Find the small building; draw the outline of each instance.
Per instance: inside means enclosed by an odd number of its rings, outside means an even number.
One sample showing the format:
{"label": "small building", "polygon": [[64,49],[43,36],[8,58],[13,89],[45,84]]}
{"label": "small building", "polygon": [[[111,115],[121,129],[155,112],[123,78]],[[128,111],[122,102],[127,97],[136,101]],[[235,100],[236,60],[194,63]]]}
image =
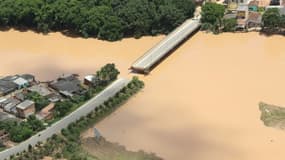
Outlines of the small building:
{"label": "small building", "polygon": [[13,81],[16,85],[17,85],[18,89],[24,88],[29,86],[29,82],[23,78],[21,77],[19,77]]}
{"label": "small building", "polygon": [[25,100],[25,101],[17,105],[16,107],[18,114],[18,116],[22,118],[26,118],[31,115],[35,113],[35,103],[33,101],[29,100]]}
{"label": "small building", "polygon": [[78,79],[78,75],[72,74],[71,75],[63,76],[57,79],[57,80],[50,83],[49,86],[53,89],[57,91],[63,95],[64,96],[68,97],[72,97],[77,94],[77,95],[81,95],[85,91],[81,84],[80,80]]}
{"label": "small building", "polygon": [[16,105],[17,106],[20,102],[21,104],[21,101],[12,97],[8,99],[7,99],[6,103],[3,107],[3,109],[4,111],[12,114],[17,115]]}
{"label": "small building", "polygon": [[53,112],[55,105],[54,103],[50,103],[49,105],[45,107],[37,114],[37,118],[41,120],[43,119],[45,120],[49,120],[53,118]]}
{"label": "small building", "polygon": [[88,75],[84,77],[84,84],[88,86],[91,86],[93,84],[93,80],[95,77],[95,75]]}
{"label": "small building", "polygon": [[0,96],[3,96],[8,94],[16,90],[17,90],[17,85],[11,81],[3,79],[0,79]]}

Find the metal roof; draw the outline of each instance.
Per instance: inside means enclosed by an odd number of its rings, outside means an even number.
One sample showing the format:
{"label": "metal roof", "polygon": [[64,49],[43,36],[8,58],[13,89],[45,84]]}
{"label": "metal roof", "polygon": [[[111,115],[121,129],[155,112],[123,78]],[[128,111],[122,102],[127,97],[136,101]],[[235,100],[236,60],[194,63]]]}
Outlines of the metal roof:
{"label": "metal roof", "polygon": [[28,107],[29,107],[34,104],[34,102],[30,100],[25,100],[25,101],[17,105],[16,107],[20,109],[24,110]]}

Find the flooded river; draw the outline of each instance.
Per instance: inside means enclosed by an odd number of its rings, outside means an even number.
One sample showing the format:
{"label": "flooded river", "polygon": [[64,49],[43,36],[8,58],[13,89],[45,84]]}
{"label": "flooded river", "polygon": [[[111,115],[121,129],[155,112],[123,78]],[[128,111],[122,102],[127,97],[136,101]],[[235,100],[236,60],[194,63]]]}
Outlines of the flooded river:
{"label": "flooded river", "polygon": [[[266,37],[255,33],[222,34],[217,36],[199,32],[178,49],[147,76],[140,76],[146,83],[145,89],[134,97],[114,113],[96,126],[109,141],[121,143],[131,150],[142,150],[155,153],[166,160],[266,160],[270,159],[283,160],[285,156],[284,152],[285,142],[285,131],[265,127],[259,119],[260,113],[257,104],[261,101],[278,105],[285,106],[285,38],[281,36]],[[35,74],[42,79],[51,79],[62,73],[75,72],[83,75],[94,71],[107,62],[115,62],[125,76],[131,76],[127,69],[134,60],[163,37],[148,37],[137,40],[129,39],[113,43],[100,41],[92,39],[69,38],[57,33],[44,36],[29,32],[21,33],[13,31],[0,32],[0,52],[1,56],[0,71],[2,75],[15,73],[30,72]],[[92,128],[82,135],[85,136],[92,135]]]}

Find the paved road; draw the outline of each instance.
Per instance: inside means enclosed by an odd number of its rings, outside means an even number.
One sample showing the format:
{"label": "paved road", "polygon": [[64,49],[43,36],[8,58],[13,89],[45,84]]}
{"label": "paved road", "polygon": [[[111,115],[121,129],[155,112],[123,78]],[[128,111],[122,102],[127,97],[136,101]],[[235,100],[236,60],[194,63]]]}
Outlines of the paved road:
{"label": "paved road", "polygon": [[113,96],[130,82],[130,80],[126,79],[118,79],[96,96],[83,105],[79,108],[70,114],[59,121],[55,123],[46,129],[42,131],[25,141],[16,146],[6,150],[0,152],[0,160],[4,160],[5,158],[9,158],[11,154],[12,155],[21,152],[27,149],[28,149],[29,144],[34,145],[41,141],[45,141],[46,139],[50,137],[54,134],[59,133],[62,129],[67,127],[71,122],[75,122],[77,120],[81,117],[86,115],[92,111],[101,104]]}
{"label": "paved road", "polygon": [[195,18],[189,19],[185,21],[182,25],[177,28],[172,32],[165,38],[148,51],[134,63],[131,67],[133,70],[147,73],[151,67],[155,64],[160,60],[186,38],[200,27],[200,15],[196,15],[198,16]]}

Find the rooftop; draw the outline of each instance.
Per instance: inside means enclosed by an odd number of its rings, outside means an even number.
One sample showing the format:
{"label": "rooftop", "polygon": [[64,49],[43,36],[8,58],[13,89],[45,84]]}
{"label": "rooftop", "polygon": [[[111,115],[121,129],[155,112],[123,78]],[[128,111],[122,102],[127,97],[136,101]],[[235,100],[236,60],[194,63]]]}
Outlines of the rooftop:
{"label": "rooftop", "polygon": [[94,78],[96,77],[93,75],[88,75],[84,77],[86,78],[83,78],[91,82],[93,79]]}
{"label": "rooftop", "polygon": [[15,119],[16,117],[10,114],[4,112],[0,112],[0,121],[1,121],[9,119]]}
{"label": "rooftop", "polygon": [[34,75],[30,74],[25,74],[21,75],[21,77],[27,80],[34,79],[36,77]]}
{"label": "rooftop", "polygon": [[24,110],[34,104],[34,102],[30,100],[25,100],[25,101],[17,105],[17,108]]}
{"label": "rooftop", "polygon": [[33,92],[37,92],[39,94],[44,97],[47,96],[51,95],[53,93],[47,88],[48,87],[42,84],[37,84],[39,85],[34,85],[28,88],[29,91]]}
{"label": "rooftop", "polygon": [[51,83],[50,86],[52,88],[60,92],[68,92],[74,94],[72,93],[77,93],[81,91],[82,90],[81,83],[77,76],[73,75],[68,75],[70,76],[66,76],[58,78],[58,80]]}
{"label": "rooftop", "polygon": [[26,84],[29,82],[27,80],[21,77],[18,78],[13,81],[13,82],[18,85],[21,86]]}

